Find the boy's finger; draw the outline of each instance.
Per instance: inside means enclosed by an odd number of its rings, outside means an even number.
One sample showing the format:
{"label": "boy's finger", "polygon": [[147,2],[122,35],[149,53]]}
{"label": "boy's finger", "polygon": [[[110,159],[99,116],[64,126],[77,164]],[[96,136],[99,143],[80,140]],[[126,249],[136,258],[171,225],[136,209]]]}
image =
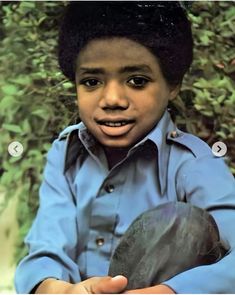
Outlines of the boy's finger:
{"label": "boy's finger", "polygon": [[112,278],[110,277],[101,278],[99,282],[96,284],[92,286],[92,293],[98,294],[97,293],[101,294],[113,293],[119,293],[123,291],[127,285],[127,278],[121,275],[119,275]]}

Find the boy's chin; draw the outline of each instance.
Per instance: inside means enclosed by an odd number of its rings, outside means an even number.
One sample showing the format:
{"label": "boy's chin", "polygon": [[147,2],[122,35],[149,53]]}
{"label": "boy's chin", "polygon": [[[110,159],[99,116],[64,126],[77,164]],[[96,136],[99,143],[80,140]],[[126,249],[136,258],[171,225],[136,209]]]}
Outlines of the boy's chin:
{"label": "boy's chin", "polygon": [[106,149],[129,149],[131,148],[143,138],[143,136],[138,137],[134,136],[122,136],[118,137],[112,137],[108,138],[106,137],[102,137],[96,138],[101,145]]}
{"label": "boy's chin", "polygon": [[108,141],[100,142],[102,146],[106,149],[110,149],[108,150],[115,149],[129,149],[133,146],[134,146],[135,143],[130,141],[131,142],[127,141],[115,140],[113,141]]}

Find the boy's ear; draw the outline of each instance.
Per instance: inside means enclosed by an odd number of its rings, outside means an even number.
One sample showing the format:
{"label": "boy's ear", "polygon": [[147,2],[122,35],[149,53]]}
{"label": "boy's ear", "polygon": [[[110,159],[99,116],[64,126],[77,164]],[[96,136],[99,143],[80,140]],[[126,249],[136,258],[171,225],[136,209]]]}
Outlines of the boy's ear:
{"label": "boy's ear", "polygon": [[171,86],[170,96],[169,100],[171,101],[175,99],[179,92],[181,88],[181,84],[179,84],[175,86]]}

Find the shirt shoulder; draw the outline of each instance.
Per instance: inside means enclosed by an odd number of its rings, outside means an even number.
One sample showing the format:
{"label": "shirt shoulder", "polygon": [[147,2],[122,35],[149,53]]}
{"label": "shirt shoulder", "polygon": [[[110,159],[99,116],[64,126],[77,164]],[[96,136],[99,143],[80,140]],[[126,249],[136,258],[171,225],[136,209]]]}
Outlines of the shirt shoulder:
{"label": "shirt shoulder", "polygon": [[58,159],[56,161],[62,162],[63,168],[63,172],[65,173],[71,165],[75,162],[79,155],[83,155],[83,152],[84,148],[80,140],[79,139],[79,130],[83,129],[84,127],[83,123],[80,123],[75,125],[71,125],[65,128],[54,141],[51,148],[48,153],[47,160],[53,159],[52,160]]}
{"label": "shirt shoulder", "polygon": [[174,144],[180,148],[186,149],[192,153],[194,157],[198,158],[206,156],[211,156],[213,155],[211,149],[206,142],[205,142],[198,137],[192,134],[184,132],[178,129],[175,130],[170,132],[169,132],[167,136],[167,140],[173,144]]}

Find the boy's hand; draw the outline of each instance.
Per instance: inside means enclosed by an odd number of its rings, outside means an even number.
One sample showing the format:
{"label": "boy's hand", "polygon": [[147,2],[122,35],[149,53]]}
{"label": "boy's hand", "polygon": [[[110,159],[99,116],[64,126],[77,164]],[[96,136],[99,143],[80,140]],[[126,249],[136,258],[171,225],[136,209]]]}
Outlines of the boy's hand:
{"label": "boy's hand", "polygon": [[113,278],[109,276],[103,277],[94,277],[86,280],[80,283],[79,283],[83,288],[83,292],[86,291],[85,293],[92,294],[99,294],[116,293],[120,293],[124,290],[127,285],[127,280],[128,279],[123,276],[119,275],[114,277]]}
{"label": "boy's hand", "polygon": [[158,285],[141,289],[130,290],[123,293],[128,294],[175,294],[175,293],[171,288],[166,285],[163,284],[161,285],[162,284]]}
{"label": "boy's hand", "polygon": [[53,279],[47,279],[40,284],[36,290],[35,294],[62,294],[60,293],[67,294],[94,294],[121,293],[125,288],[127,284],[127,279],[123,276],[117,276],[113,278],[108,276],[104,277],[93,277],[91,278],[76,284],[72,284],[64,281]]}

